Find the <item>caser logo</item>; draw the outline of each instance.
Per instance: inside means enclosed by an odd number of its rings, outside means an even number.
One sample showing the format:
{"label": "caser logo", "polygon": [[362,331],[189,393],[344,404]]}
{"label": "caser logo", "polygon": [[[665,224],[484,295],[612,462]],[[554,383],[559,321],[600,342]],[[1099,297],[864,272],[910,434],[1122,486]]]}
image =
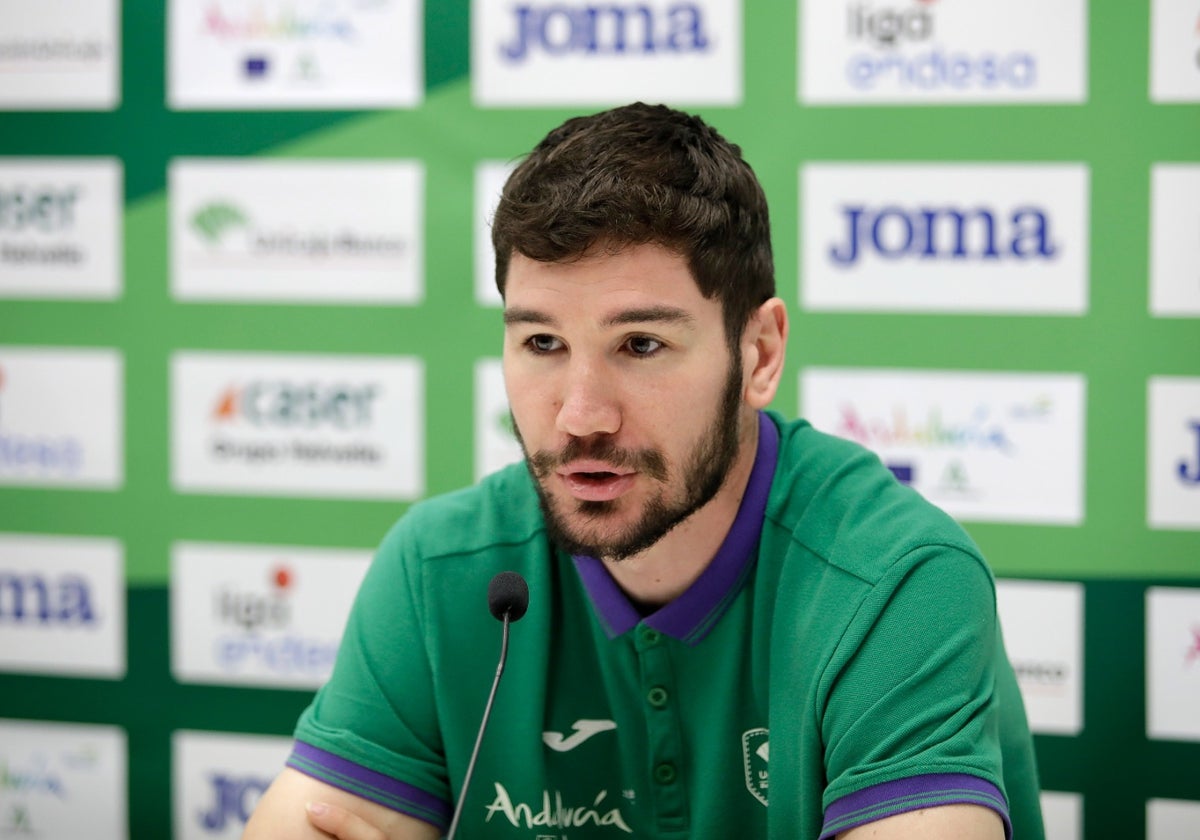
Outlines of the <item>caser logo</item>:
{"label": "caser logo", "polygon": [[515,30],[510,39],[499,48],[502,58],[511,62],[521,62],[537,51],[556,58],[568,54],[587,55],[610,55],[672,53],[703,53],[709,50],[712,40],[706,29],[704,10],[696,3],[674,3],[658,9],[646,3],[569,5],[556,3],[543,5],[517,4],[511,8]]}
{"label": "caser logo", "polygon": [[968,209],[952,207],[919,207],[843,205],[840,210],[845,225],[842,241],[829,247],[829,256],[836,265],[850,266],[871,254],[887,261],[914,258],[921,260],[1050,260],[1058,254],[1058,247],[1052,240],[1047,210],[1034,206],[1020,206],[1005,212],[981,206]]}
{"label": "caser logo", "polygon": [[346,430],[369,426],[372,420],[372,408],[378,396],[378,387],[373,384],[356,386],[342,383],[328,384],[257,380],[244,385],[232,385],[223,390],[218,397],[212,416],[215,421],[222,424],[243,421],[254,426],[314,429],[324,427]]}
{"label": "caser logo", "polygon": [[33,573],[24,574],[0,570],[0,623],[55,625],[90,625],[95,623],[96,618],[91,591],[87,580],[80,575],[64,574],[53,578]]}

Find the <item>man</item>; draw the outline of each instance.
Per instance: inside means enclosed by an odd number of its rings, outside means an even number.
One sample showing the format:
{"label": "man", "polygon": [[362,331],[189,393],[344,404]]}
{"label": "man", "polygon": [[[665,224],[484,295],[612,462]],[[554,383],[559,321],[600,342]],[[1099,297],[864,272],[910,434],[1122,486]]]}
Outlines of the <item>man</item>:
{"label": "man", "polygon": [[534,149],[507,182],[493,222],[497,282],[504,299],[504,373],[512,416],[527,459],[463,491],[415,505],[384,540],[352,611],[333,676],[297,724],[295,751],[248,825],[246,838],[321,836],[307,821],[345,838],[433,838],[446,828],[460,789],[495,666],[499,628],[484,608],[488,581],[501,570],[516,570],[530,583],[529,613],[513,629],[507,669],[458,827],[462,838],[768,837],[775,838],[1041,838],[1032,738],[998,631],[992,578],[976,547],[952,520],[902,485],[868,451],[767,411],[783,371],[788,319],[774,286],[767,206],[760,185],[736,148],[698,118],[665,108],[637,104],[566,122]]}

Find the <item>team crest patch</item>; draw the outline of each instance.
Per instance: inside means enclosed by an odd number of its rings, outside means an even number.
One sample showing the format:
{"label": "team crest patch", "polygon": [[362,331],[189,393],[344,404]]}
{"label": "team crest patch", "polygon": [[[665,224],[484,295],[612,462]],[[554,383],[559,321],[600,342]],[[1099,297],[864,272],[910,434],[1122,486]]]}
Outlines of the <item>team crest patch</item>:
{"label": "team crest patch", "polygon": [[768,806],[769,744],[769,730],[765,728],[758,728],[745,731],[742,737],[742,747],[746,786],[749,792],[765,806]]}

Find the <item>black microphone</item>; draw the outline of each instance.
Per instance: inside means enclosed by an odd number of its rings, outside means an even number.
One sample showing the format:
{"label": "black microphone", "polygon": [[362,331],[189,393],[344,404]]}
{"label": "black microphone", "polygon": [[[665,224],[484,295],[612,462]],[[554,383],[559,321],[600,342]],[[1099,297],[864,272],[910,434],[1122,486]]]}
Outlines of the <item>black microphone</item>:
{"label": "black microphone", "polygon": [[528,585],[520,574],[510,571],[503,571],[494,576],[488,586],[488,606],[492,615],[503,624],[501,651],[495,676],[485,708],[473,750],[464,776],[463,783],[446,839],[453,840],[462,812],[469,786],[506,660],[510,625],[524,616],[528,607],[529,599]]}

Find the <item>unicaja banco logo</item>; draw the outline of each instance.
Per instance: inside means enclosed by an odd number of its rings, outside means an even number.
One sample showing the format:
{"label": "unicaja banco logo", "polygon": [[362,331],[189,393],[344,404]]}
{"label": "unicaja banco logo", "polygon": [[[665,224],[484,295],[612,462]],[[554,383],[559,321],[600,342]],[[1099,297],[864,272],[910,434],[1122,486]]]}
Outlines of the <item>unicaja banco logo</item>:
{"label": "unicaja banco logo", "polygon": [[606,56],[703,53],[709,51],[712,40],[708,32],[703,7],[694,3],[674,3],[656,6],[648,3],[554,4],[517,4],[511,7],[514,30],[510,38],[500,45],[500,55],[505,60],[516,64],[537,53],[553,58],[570,55],[585,56]]}
{"label": "unicaja banco logo", "polygon": [[230,229],[244,228],[249,225],[249,219],[236,205],[225,201],[216,201],[203,205],[190,219],[191,226],[200,238],[212,245],[218,244]]}

